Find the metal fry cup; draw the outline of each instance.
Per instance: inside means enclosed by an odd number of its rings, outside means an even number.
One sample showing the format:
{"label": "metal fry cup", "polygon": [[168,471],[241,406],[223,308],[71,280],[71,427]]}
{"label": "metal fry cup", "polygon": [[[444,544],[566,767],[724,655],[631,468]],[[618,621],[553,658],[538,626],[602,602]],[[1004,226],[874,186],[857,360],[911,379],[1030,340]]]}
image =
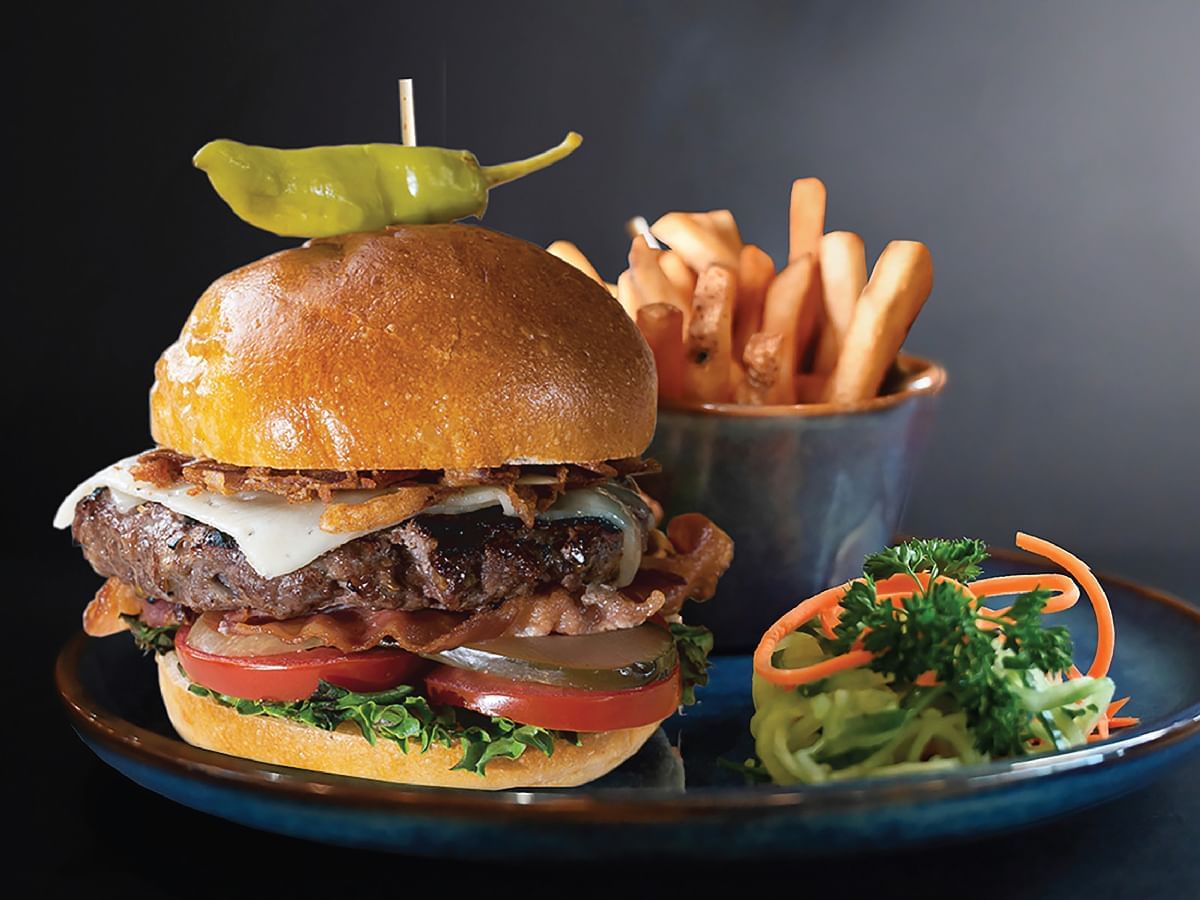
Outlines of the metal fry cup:
{"label": "metal fry cup", "polygon": [[667,517],[692,510],[704,513],[731,535],[735,545],[734,560],[711,602],[685,606],[685,621],[711,628],[718,652],[750,651],[773,621],[800,601],[821,590],[860,575],[863,556],[888,544],[898,527],[912,478],[933,420],[936,399],[947,380],[942,365],[902,354],[881,396],[852,405],[818,404],[755,406],[722,403],[660,406],[656,432],[649,453],[662,464],[663,474],[644,487],[663,503]]}

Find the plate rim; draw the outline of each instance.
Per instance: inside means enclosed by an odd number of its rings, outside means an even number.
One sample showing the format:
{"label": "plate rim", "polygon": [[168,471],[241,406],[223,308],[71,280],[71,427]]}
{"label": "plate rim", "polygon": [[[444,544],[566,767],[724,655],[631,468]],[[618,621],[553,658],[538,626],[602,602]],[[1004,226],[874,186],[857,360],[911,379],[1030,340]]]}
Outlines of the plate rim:
{"label": "plate rim", "polygon": [[[343,807],[392,813],[415,812],[435,817],[510,820],[514,817],[599,822],[676,822],[701,816],[758,815],[773,812],[807,812],[836,813],[980,795],[1039,778],[1107,768],[1179,745],[1200,734],[1200,698],[1176,712],[1170,722],[1149,730],[1079,748],[1012,761],[1005,760],[947,771],[801,786],[710,786],[686,790],[659,788],[609,788],[597,793],[578,789],[496,791],[399,784],[286,767],[210,751],[138,726],[96,702],[78,676],[78,664],[92,638],[79,631],[68,640],[55,661],[55,685],[73,726],[88,743],[94,741],[152,768],[226,787],[248,787],[256,791],[296,798],[329,797]],[[1200,625],[1200,610],[1175,595],[1122,577],[1096,573],[1100,581],[1164,606]],[[991,557],[1010,562],[1027,562],[1039,558],[1003,548],[989,550]]]}

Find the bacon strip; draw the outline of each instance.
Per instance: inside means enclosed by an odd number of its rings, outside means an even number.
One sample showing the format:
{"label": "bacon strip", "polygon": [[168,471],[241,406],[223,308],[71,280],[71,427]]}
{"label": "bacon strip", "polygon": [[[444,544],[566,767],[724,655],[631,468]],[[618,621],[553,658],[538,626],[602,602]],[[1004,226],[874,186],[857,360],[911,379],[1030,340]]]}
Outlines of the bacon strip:
{"label": "bacon strip", "polygon": [[120,616],[125,615],[140,615],[144,601],[133,586],[117,578],[108,578],[85,609],[83,616],[83,629],[89,636],[100,637],[112,635],[128,629],[128,625]]}
{"label": "bacon strip", "polygon": [[158,627],[183,623],[187,614],[177,605],[169,602],[146,599],[133,585],[111,576],[105,582],[85,609],[83,616],[83,631],[91,637],[102,637],[128,630],[129,624],[120,617],[126,615],[139,617],[147,626]]}
{"label": "bacon strip", "polygon": [[245,467],[204,459],[197,459],[166,448],[159,448],[141,455],[130,472],[134,478],[164,488],[183,483],[191,483],[201,489],[223,494],[232,494],[247,491],[262,491],[281,495],[294,502],[302,502],[314,499],[329,501],[336,490],[357,490],[381,488],[399,484],[431,483],[430,474],[419,470],[280,470],[263,467]]}
{"label": "bacon strip", "polygon": [[660,469],[654,460],[633,458],[562,465],[512,465],[489,469],[443,470],[289,470],[236,466],[205,459],[196,459],[166,448],[159,448],[141,455],[131,473],[135,478],[164,488],[187,482],[201,489],[224,494],[257,491],[279,494],[294,503],[319,499],[329,503],[337,491],[371,489],[399,486],[459,487],[484,484],[514,484],[521,476],[538,475],[551,477],[560,489],[584,487],[622,476],[655,473]]}
{"label": "bacon strip", "polygon": [[718,580],[728,568],[733,559],[733,543],[729,536],[706,517],[698,513],[689,513],[674,517],[667,526],[668,549],[661,555],[643,557],[641,570],[673,575],[680,581],[679,585],[667,593],[667,613],[677,613],[685,600],[689,598],[701,602],[710,599],[715,593]]}
{"label": "bacon strip", "polygon": [[465,644],[505,636],[529,637],[550,634],[589,634],[635,627],[657,614],[674,615],[686,599],[707,600],[714,593],[717,580],[732,560],[732,540],[702,515],[691,514],[673,519],[668,528],[669,541],[659,557],[646,558],[632,585],[619,589],[593,585],[578,596],[558,587],[533,595],[511,599],[497,606],[467,615],[431,610],[414,611],[345,609],[280,621],[252,619],[247,611],[207,614],[214,627],[226,634],[268,633],[288,644],[298,644],[315,638],[346,653],[372,648],[387,638],[410,652],[433,653]]}
{"label": "bacon strip", "polygon": [[650,591],[641,599],[612,590],[591,596],[575,597],[561,587],[542,594],[510,599],[501,605],[467,615],[431,610],[414,611],[346,609],[281,621],[244,619],[240,613],[207,613],[212,624],[223,633],[241,635],[267,633],[289,644],[300,644],[315,638],[323,644],[347,652],[367,650],[387,638],[412,653],[432,653],[466,644],[504,636],[539,636],[553,633],[588,634],[637,626],[661,610],[666,600],[661,591]]}

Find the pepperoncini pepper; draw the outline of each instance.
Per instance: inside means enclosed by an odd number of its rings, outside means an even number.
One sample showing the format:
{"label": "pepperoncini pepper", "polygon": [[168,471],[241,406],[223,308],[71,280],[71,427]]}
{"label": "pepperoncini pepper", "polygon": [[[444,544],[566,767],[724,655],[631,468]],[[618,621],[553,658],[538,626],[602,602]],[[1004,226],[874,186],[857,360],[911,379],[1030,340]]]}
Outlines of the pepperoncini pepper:
{"label": "pepperoncini pepper", "polygon": [[487,206],[489,189],[551,165],[576,150],[583,138],[572,131],[559,145],[530,158],[496,166],[481,166],[472,152],[434,147],[372,144],[283,149],[246,145],[232,140],[212,140],[197,152],[192,162],[207,174],[216,192],[244,222],[285,237],[324,237],[358,231],[376,230],[397,223],[415,224],[449,222],[472,215],[481,217]]}

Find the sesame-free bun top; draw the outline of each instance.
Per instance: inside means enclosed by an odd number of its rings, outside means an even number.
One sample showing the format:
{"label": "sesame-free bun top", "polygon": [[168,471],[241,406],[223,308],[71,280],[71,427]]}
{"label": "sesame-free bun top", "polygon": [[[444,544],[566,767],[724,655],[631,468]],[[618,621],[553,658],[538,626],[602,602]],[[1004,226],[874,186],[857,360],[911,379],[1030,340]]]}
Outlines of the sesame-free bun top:
{"label": "sesame-free bun top", "polygon": [[424,469],[490,467],[522,462],[582,462],[639,455],[650,443],[656,415],[656,383],[652,356],[634,323],[603,287],[535,245],[473,225],[392,226],[384,231],[313,240],[246,265],[217,280],[201,296],[177,341],[159,358],[150,397],[152,435],[159,446],[236,465],[312,469]]}

